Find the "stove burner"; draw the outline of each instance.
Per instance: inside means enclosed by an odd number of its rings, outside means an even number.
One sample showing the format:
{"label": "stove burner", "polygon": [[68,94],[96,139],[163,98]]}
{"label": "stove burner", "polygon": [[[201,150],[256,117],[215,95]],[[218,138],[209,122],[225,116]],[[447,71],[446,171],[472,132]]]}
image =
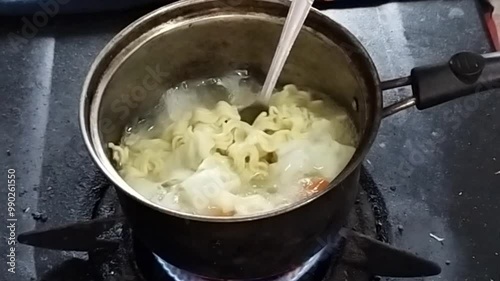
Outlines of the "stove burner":
{"label": "stove burner", "polygon": [[[155,254],[148,251],[143,245],[143,244],[136,240],[134,244],[134,249],[136,256],[136,261],[139,269],[146,280],[157,281],[155,280],[189,281],[216,281],[218,280],[200,277],[171,265]],[[336,249],[340,250],[342,246],[339,239],[335,239],[337,240],[331,245],[326,246],[301,266],[285,274],[272,278],[260,279],[257,281],[292,281],[315,280],[310,278],[312,274],[319,273],[321,267],[320,264],[322,261],[329,260],[329,258]]]}
{"label": "stove burner", "polygon": [[[294,270],[288,273],[278,277],[274,278],[264,279],[260,279],[263,281],[299,281],[301,277],[305,275],[319,260],[326,250],[324,249],[312,257],[301,266]],[[186,280],[195,281],[216,281],[214,280],[208,279],[201,277],[196,276],[175,267],[173,265],[169,264],[156,255],[153,254],[157,261],[166,272],[176,281],[188,281]]]}

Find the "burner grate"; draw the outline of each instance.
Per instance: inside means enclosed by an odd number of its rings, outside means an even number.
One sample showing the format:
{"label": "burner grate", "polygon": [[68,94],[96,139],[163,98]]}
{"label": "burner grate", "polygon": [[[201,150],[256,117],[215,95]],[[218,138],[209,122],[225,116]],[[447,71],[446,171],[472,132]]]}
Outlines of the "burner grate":
{"label": "burner grate", "polygon": [[[376,186],[368,177],[367,173],[363,170],[361,179],[362,187],[355,207],[348,220],[348,228],[342,228],[331,241],[322,244],[324,248],[303,265],[284,275],[257,281],[352,281],[369,281],[372,277],[367,272],[384,276],[405,277],[428,276],[439,274],[441,270],[437,264],[378,241],[373,237],[378,236],[381,241],[389,238],[382,230],[388,231],[388,226],[384,202],[381,197],[377,196]],[[113,188],[106,187],[101,190],[102,195],[94,209],[95,219],[44,230],[39,230],[20,234],[18,238],[19,242],[38,247],[69,251],[87,251],[89,256],[89,269],[95,280],[106,281],[214,281],[206,280],[174,267],[159,258],[134,238],[131,230],[121,212],[117,195]]]}

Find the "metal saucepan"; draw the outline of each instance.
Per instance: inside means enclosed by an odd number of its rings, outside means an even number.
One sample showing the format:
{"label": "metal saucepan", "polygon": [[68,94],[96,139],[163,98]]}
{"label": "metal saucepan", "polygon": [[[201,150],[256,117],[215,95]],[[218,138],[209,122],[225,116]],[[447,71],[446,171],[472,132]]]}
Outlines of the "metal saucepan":
{"label": "metal saucepan", "polygon": [[[327,190],[291,206],[271,213],[242,218],[219,218],[182,214],[157,206],[146,200],[123,181],[112,165],[106,143],[118,141],[126,125],[132,118],[153,107],[164,90],[186,79],[215,76],[236,69],[248,69],[265,74],[271,61],[288,8],[289,0],[242,0],[236,5],[229,5],[232,1],[210,0],[187,0],[163,7],[139,19],[117,35],[104,49],[93,64],[84,86],[81,100],[80,119],[83,136],[92,157],[99,167],[116,186],[123,210],[137,237],[159,256],[173,265],[201,276],[225,279],[249,279],[273,276],[298,266],[321,249],[321,241],[330,241],[345,222],[357,196],[360,167],[375,138],[382,118],[414,105],[422,109],[462,96],[500,85],[500,58],[496,56],[483,56],[467,53],[460,54],[443,64],[413,69],[410,77],[381,82],[372,60],[362,45],[347,29],[315,10],[309,16],[281,76],[281,83],[293,83],[326,93],[350,110],[361,138],[357,151],[345,170],[332,182]],[[384,108],[382,90],[409,85],[413,87],[413,97]]]}

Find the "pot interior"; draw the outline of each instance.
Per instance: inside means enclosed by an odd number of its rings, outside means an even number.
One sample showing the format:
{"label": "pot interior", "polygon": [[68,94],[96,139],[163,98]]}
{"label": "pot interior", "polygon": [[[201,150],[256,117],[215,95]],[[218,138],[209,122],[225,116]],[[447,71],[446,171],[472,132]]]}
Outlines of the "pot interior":
{"label": "pot interior", "polygon": [[[278,42],[288,8],[287,1],[243,1],[238,6],[230,6],[221,1],[186,1],[162,8],[142,18],[117,36],[107,47],[96,63],[94,72],[90,78],[87,91],[92,104],[83,114],[92,120],[83,125],[96,126],[91,133],[92,142],[100,161],[108,161],[109,154],[106,144],[110,142],[118,142],[126,125],[132,120],[154,107],[165,90],[185,80],[218,76],[237,69],[247,69],[252,74],[262,77],[268,70]],[[380,119],[380,109],[381,103],[378,77],[370,59],[358,41],[346,29],[314,10],[308,18],[289,57],[279,81],[280,85],[292,83],[302,88],[315,90],[328,95],[349,110],[361,137],[360,147],[346,170],[353,169],[358,165],[372,141]],[[128,191],[130,187],[122,185],[119,186]],[[341,174],[337,179],[345,177]]]}

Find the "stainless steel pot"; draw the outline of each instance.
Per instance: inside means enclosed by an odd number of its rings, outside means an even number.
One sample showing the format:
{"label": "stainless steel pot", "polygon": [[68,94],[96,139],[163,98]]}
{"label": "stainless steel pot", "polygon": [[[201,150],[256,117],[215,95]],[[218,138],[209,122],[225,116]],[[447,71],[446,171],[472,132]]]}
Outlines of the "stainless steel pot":
{"label": "stainless steel pot", "polygon": [[[290,82],[326,93],[350,110],[361,138],[359,148],[346,168],[330,185],[326,191],[288,207],[266,214],[242,218],[216,218],[183,214],[162,208],[144,199],[121,179],[111,163],[106,143],[118,141],[127,122],[155,105],[164,90],[186,79],[218,75],[234,69],[249,69],[255,73],[266,73],[271,61],[287,11],[288,0],[244,0],[236,1],[210,0],[187,0],[163,7],[139,19],[116,36],[104,49],[93,64],[84,86],[81,100],[80,119],[83,136],[94,161],[116,186],[123,210],[136,235],[154,252],[168,262],[180,268],[205,277],[228,279],[249,279],[273,276],[289,270],[305,261],[323,246],[319,241],[330,241],[345,222],[358,191],[359,167],[373,142],[382,118],[412,105],[423,108],[463,95],[472,93],[482,87],[495,87],[500,79],[499,60],[468,53],[456,56],[447,64],[414,69],[411,77],[381,83],[373,62],[361,44],[348,30],[315,10],[311,12],[281,76],[281,84]],[[383,109],[382,90],[410,84],[414,89],[414,97]]]}

